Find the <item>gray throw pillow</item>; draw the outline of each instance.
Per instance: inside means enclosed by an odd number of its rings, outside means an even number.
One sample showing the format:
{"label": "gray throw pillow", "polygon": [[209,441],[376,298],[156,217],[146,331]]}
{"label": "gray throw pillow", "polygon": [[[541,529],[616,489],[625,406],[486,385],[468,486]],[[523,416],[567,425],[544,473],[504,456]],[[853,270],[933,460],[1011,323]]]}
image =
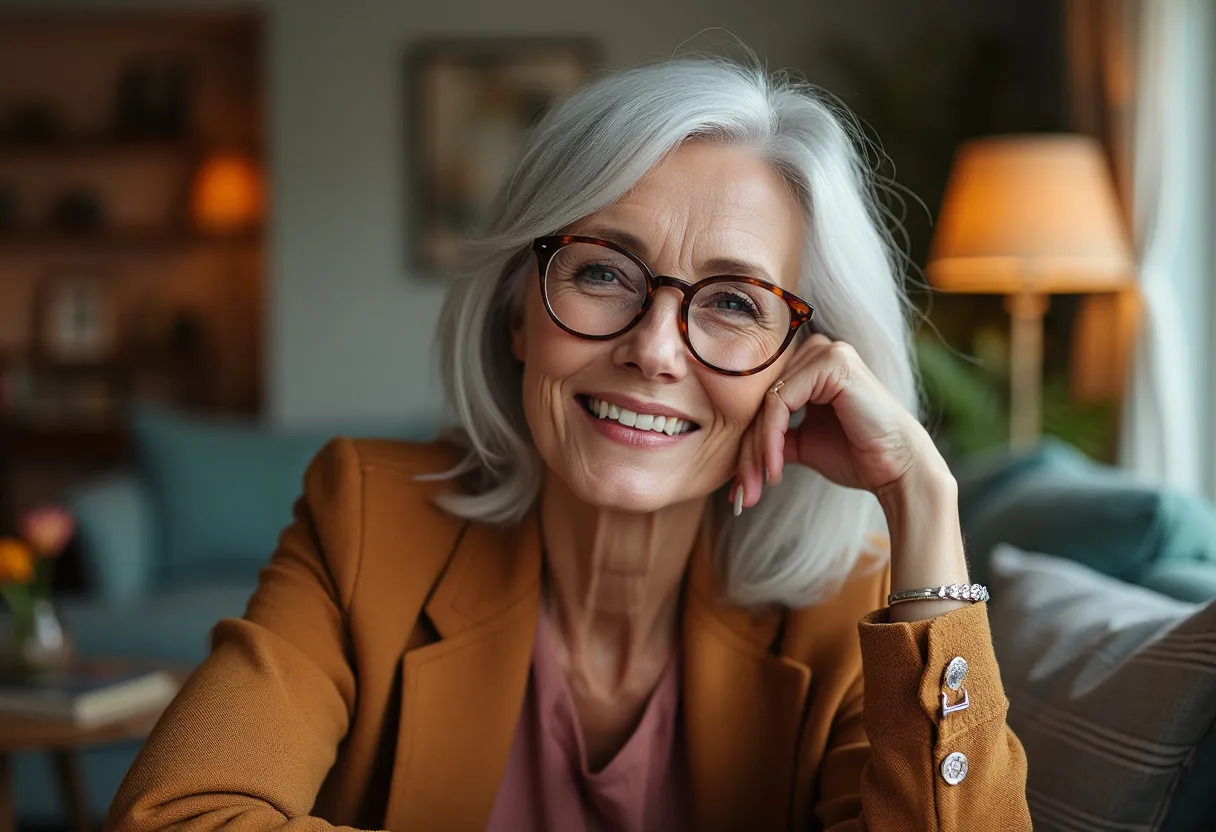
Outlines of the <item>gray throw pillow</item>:
{"label": "gray throw pillow", "polygon": [[[1003,543],[994,548],[991,565],[989,613],[994,645],[1010,707],[1009,724],[1022,742],[1028,758],[1027,796],[1037,832],[1088,830],[1216,830],[1216,807],[1210,782],[1213,736],[1211,732],[1216,714],[1216,600],[1198,604],[1180,601],[1099,573],[1083,565],[1048,555],[1030,554]],[[1209,783],[1187,782],[1199,775]]]}

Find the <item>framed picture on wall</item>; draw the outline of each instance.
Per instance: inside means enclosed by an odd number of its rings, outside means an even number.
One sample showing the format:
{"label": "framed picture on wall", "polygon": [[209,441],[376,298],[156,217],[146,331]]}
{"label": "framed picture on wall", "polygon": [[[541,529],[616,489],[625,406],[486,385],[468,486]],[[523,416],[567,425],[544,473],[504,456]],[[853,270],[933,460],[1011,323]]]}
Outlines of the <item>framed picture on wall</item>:
{"label": "framed picture on wall", "polygon": [[521,149],[526,131],[555,103],[581,85],[602,62],[599,44],[588,38],[429,40],[417,45],[407,54],[406,69],[408,151],[406,204],[412,207],[406,235],[411,264],[433,274],[441,274],[455,263],[461,241],[480,226]]}

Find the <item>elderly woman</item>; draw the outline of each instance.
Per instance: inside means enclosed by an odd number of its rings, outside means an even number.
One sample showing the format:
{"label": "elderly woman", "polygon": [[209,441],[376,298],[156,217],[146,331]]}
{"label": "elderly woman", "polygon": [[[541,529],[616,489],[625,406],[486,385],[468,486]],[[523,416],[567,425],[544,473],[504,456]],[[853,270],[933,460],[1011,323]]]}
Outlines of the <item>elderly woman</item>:
{"label": "elderly woman", "polygon": [[828,97],[810,87],[724,61],[689,57],[600,78],[555,109],[536,127],[463,276],[453,284],[438,330],[442,370],[460,429],[436,444],[334,439],[306,471],[303,493],[243,617],[218,623],[209,655],[161,719],[116,796],[107,829],[674,830],[1029,830],[1023,747],[1004,722],[1007,706],[990,640],[983,587],[969,584],[953,478],[918,419],[906,300],[855,132]]}

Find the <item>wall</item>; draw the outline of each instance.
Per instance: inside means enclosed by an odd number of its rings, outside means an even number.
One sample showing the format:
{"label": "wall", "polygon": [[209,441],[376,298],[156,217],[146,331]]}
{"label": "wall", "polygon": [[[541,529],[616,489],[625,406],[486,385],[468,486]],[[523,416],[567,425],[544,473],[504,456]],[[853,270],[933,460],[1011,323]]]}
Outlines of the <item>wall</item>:
{"label": "wall", "polygon": [[273,419],[291,424],[359,419],[430,418],[442,412],[441,393],[431,358],[431,341],[443,291],[442,281],[408,271],[402,220],[409,208],[404,192],[403,145],[408,127],[402,113],[402,56],[412,41],[431,36],[525,34],[602,33],[609,65],[620,65],[662,57],[704,26],[723,23],[777,64],[797,63],[803,57],[804,35],[812,26],[814,4],[799,0],[764,0],[765,14],[755,14],[755,6],[720,0],[696,4],[696,11],[646,0],[627,0],[601,5],[591,14],[583,4],[548,0],[528,4],[524,12],[515,4],[462,0],[440,3],[342,3],[291,0],[277,5],[270,52],[276,186],[273,295],[268,401]]}
{"label": "wall", "polygon": [[608,4],[544,0],[523,4],[476,0],[335,3],[324,0],[287,0],[274,4],[270,53],[271,117],[276,184],[268,399],[273,419],[293,424],[360,419],[428,418],[441,412],[441,394],[431,361],[431,340],[443,290],[442,283],[407,271],[402,229],[404,212],[402,147],[407,128],[402,115],[402,53],[412,41],[429,36],[566,33],[595,34],[605,43],[608,65],[625,65],[664,57],[705,27],[724,26],[768,59],[770,67],[814,67],[813,42],[833,32],[847,33],[881,55],[916,20],[936,11],[1013,28],[1012,14],[994,3],[918,2],[913,10],[894,2],[835,3],[828,0],[676,0],[617,0]]}

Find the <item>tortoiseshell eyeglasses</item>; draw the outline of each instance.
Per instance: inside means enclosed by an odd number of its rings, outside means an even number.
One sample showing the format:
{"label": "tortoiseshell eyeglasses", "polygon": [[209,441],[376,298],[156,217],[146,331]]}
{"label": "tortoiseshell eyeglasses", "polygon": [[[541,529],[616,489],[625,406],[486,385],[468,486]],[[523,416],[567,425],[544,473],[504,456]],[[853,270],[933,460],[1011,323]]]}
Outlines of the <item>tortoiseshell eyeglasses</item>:
{"label": "tortoiseshell eyeglasses", "polygon": [[541,292],[548,313],[556,325],[573,335],[592,340],[608,340],[627,332],[645,316],[660,288],[669,286],[683,295],[678,324],[683,339],[692,354],[705,365],[723,374],[739,376],[754,374],[768,367],[791,343],[800,327],[812,319],[814,308],[804,300],[767,281],[750,276],[715,275],[693,283],[672,276],[655,275],[638,256],[609,240],[573,235],[555,235],[536,238],[532,245],[537,258]]}

